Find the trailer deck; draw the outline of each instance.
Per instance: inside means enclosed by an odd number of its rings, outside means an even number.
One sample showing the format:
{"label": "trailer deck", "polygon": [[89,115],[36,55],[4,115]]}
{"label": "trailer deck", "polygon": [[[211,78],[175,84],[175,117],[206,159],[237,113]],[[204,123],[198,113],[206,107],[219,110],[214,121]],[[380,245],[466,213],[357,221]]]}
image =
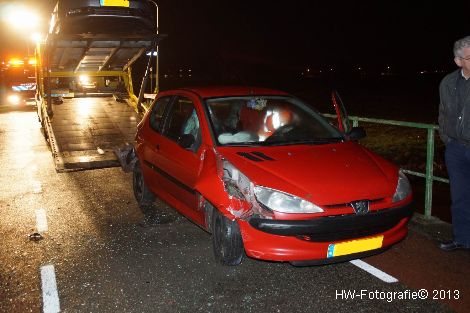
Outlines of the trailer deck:
{"label": "trailer deck", "polygon": [[[155,72],[158,78],[158,44],[165,36],[158,33],[158,8],[155,3],[155,15],[144,14],[151,26],[143,28],[137,24],[125,31],[120,31],[111,24],[93,28],[85,32],[64,28],[65,23],[70,23],[57,6],[56,19],[51,19],[51,25],[55,23],[60,26],[49,32],[45,41],[39,42],[35,49],[37,90],[36,99],[39,119],[51,148],[57,172],[92,169],[116,166],[121,166],[113,151],[133,142],[137,125],[141,118],[141,112],[148,110],[143,100],[150,66],[155,62]],[[148,55],[147,67],[140,86],[138,96],[134,93],[132,67],[138,58]],[[103,10],[117,3],[105,2],[93,5],[94,9],[90,11],[88,7],[80,7],[84,16],[91,21],[97,22],[101,18],[92,12],[96,9]],[[157,83],[154,93],[158,92]],[[121,11],[126,17],[127,11]]]}
{"label": "trailer deck", "polygon": [[137,125],[141,118],[135,110],[126,103],[118,102],[112,97],[86,97],[80,98],[64,99],[63,103],[53,105],[54,114],[52,118],[48,117],[46,123],[49,123],[46,128],[51,146],[57,171],[61,172],[119,166],[119,161],[112,150],[125,145],[133,143]]}

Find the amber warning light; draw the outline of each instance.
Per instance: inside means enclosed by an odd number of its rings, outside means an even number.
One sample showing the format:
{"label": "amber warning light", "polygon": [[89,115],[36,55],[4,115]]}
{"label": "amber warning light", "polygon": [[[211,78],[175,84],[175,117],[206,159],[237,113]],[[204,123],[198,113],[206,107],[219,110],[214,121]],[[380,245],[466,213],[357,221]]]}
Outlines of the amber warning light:
{"label": "amber warning light", "polygon": [[8,65],[12,67],[18,67],[24,65],[24,61],[21,59],[17,58],[13,58],[8,61]]}

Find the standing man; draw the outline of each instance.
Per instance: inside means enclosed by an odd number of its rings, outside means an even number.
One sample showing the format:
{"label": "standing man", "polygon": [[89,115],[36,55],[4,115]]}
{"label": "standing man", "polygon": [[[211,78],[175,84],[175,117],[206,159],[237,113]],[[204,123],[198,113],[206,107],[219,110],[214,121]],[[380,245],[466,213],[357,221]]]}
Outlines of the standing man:
{"label": "standing man", "polygon": [[453,233],[453,240],[448,242],[441,243],[439,246],[442,250],[449,251],[460,249],[470,249],[470,35],[455,42],[453,51],[454,53],[454,60],[459,69],[447,75],[442,81],[439,89],[440,95],[439,118],[439,135],[446,145],[445,158],[447,168],[449,175],[452,204],[451,206]]}

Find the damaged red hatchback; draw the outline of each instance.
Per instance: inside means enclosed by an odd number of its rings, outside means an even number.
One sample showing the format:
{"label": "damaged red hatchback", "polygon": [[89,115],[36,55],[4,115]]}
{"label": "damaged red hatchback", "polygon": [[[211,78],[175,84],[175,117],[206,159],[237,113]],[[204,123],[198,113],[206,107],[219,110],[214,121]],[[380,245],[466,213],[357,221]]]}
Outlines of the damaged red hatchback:
{"label": "damaged red hatchback", "polygon": [[355,142],[365,136],[364,130],[356,127],[351,129],[344,109],[333,100],[337,110],[339,126],[335,127],[315,109],[295,97],[283,92],[269,89],[237,87],[211,88],[176,89],[161,92],[138,127],[135,150],[138,158],[133,174],[134,194],[140,206],[148,206],[157,195],[202,228],[211,233],[215,257],[221,264],[238,265],[244,256],[273,261],[288,261],[295,265],[325,264],[363,257],[383,250],[404,238],[407,233],[407,223],[412,213],[410,206],[412,199],[410,184],[399,168]]}

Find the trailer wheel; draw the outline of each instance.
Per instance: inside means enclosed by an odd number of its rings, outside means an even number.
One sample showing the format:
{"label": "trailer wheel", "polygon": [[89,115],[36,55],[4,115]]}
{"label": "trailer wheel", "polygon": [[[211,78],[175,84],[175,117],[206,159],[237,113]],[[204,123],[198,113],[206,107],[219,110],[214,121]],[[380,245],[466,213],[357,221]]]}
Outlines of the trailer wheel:
{"label": "trailer wheel", "polygon": [[152,205],[155,199],[155,195],[150,191],[144,180],[142,170],[139,162],[137,161],[134,167],[133,174],[133,189],[135,198],[140,208],[144,214],[148,212]]}
{"label": "trailer wheel", "polygon": [[223,215],[215,208],[213,208],[212,225],[212,239],[214,254],[216,261],[224,265],[232,266],[240,264],[243,258],[244,252],[243,242],[241,236],[240,230],[237,222],[230,220]]}
{"label": "trailer wheel", "polygon": [[49,138],[47,130],[45,124],[43,120],[40,121],[41,125],[41,131],[44,137],[47,143],[49,140]]}
{"label": "trailer wheel", "polygon": [[46,141],[48,141],[49,140],[48,135],[46,128],[45,122],[44,121],[44,117],[43,119],[42,114],[40,110],[37,111],[38,120],[40,123],[41,127],[41,131]]}

